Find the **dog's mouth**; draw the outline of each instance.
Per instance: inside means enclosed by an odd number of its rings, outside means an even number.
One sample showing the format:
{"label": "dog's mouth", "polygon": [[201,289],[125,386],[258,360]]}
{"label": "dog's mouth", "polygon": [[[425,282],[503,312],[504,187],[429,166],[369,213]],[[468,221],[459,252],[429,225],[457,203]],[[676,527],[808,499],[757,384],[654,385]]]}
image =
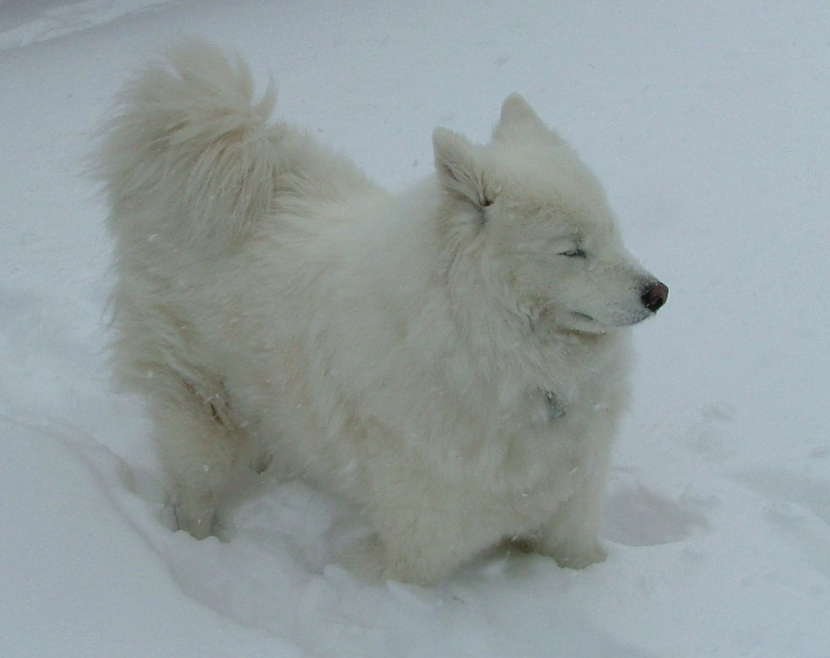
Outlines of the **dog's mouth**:
{"label": "dog's mouth", "polygon": [[604,332],[619,328],[628,327],[639,323],[655,314],[644,308],[634,312],[615,316],[607,318],[601,320],[594,316],[581,312],[573,311],[569,313],[575,323],[585,330],[592,332]]}
{"label": "dog's mouth", "polygon": [[597,323],[595,318],[587,314],[579,312],[572,312],[572,316],[576,318],[581,320],[586,321],[593,323]]}
{"label": "dog's mouth", "polygon": [[569,330],[579,333],[592,335],[605,333],[612,328],[597,320],[594,316],[582,312],[570,311]]}
{"label": "dog's mouth", "polygon": [[609,332],[631,326],[640,322],[652,314],[646,314],[642,316],[638,316],[622,318],[614,318],[612,322],[600,320],[593,316],[586,313],[578,312],[571,312],[571,320],[576,331],[592,334],[600,334]]}
{"label": "dog's mouth", "polygon": [[548,314],[542,314],[538,317],[541,322],[533,323],[538,327],[542,327],[549,323],[549,327],[556,331],[573,332],[581,334],[592,334],[590,335],[602,334],[614,329],[615,327],[597,319],[596,317],[587,313],[579,311],[566,311],[557,313],[553,311]]}

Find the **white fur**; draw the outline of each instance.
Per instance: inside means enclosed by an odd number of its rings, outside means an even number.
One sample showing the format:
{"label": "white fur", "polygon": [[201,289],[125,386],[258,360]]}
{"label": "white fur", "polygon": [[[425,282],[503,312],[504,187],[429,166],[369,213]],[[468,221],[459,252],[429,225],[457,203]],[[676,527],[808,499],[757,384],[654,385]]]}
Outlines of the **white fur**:
{"label": "white fur", "polygon": [[508,97],[491,143],[480,147],[442,128],[434,132],[436,174],[399,198],[393,197],[365,178],[353,165],[284,123],[270,124],[273,93],[256,103],[246,65],[201,42],[187,41],[170,50],[125,88],[95,160],[111,209],[108,223],[116,239],[115,360],[122,382],[147,396],[154,419],[156,437],[172,479],[179,525],[200,539],[211,533],[216,506],[237,468],[268,459],[284,474],[302,476],[363,506],[378,534],[358,552],[381,577],[428,583],[438,581],[463,561],[506,538],[520,539],[565,566],[582,567],[605,557],[597,535],[612,438],[627,396],[628,326],[651,315],[641,300],[643,287],[655,280],[624,250],[600,184],[567,144],[545,127],[521,96]]}

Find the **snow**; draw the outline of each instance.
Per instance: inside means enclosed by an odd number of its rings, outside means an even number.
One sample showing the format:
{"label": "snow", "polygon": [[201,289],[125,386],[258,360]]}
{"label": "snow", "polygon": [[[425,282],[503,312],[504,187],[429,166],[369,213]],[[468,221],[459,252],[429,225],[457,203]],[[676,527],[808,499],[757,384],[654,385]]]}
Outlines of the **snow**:
{"label": "snow", "polygon": [[[394,657],[697,658],[701,656],[830,657],[830,363],[827,247],[830,242],[830,5],[822,2],[513,2],[501,0],[414,3],[239,0],[87,0],[83,2],[0,0],[0,193],[0,613],[0,653],[5,656],[155,656]],[[227,510],[224,540],[196,541],[172,528],[162,476],[140,401],[111,390],[106,362],[109,241],[103,229],[104,206],[82,173],[93,129],[123,80],[147,52],[183,33],[197,34],[243,53],[264,85],[272,69],[281,93],[277,112],[350,155],[375,179],[398,190],[431,170],[430,130],[440,124],[484,141],[506,94],[517,89],[571,141],[604,181],[633,252],[671,287],[670,302],[657,318],[637,328],[636,400],[617,444],[604,532],[611,555],[606,562],[575,573],[533,554],[482,557],[436,588],[363,584],[328,560],[337,545],[361,528],[354,511],[301,483],[254,476]]]}

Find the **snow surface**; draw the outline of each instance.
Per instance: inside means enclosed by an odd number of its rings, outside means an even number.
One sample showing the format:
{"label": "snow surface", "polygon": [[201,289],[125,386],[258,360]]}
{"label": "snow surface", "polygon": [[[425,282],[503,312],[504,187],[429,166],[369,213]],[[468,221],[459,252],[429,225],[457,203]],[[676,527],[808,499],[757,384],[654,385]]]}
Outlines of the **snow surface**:
{"label": "snow surface", "polygon": [[[0,534],[0,656],[104,657],[150,656],[635,658],[830,657],[830,350],[830,306],[826,301],[830,230],[830,3],[802,1],[782,3],[724,2],[423,0],[419,3],[299,1],[0,0]],[[604,181],[633,251],[672,288],[670,302],[656,319],[638,328],[637,400],[618,441],[605,525],[610,559],[578,573],[539,556],[513,555],[480,559],[437,588],[363,584],[327,561],[332,548],[358,522],[351,510],[300,483],[254,479],[227,511],[226,541],[198,541],[172,530],[163,479],[139,400],[111,391],[105,361],[109,243],[103,228],[104,207],[81,173],[92,130],[122,82],[145,53],[184,32],[200,35],[242,52],[263,82],[272,68],[281,92],[278,113],[349,154],[374,178],[397,190],[431,170],[430,131],[438,123],[484,141],[504,96],[517,89],[575,145]]]}

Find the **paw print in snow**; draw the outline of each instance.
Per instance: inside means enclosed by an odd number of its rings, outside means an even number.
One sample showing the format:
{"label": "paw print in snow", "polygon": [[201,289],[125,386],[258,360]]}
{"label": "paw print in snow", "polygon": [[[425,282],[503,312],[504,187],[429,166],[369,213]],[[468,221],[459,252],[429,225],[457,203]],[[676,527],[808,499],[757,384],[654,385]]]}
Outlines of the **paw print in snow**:
{"label": "paw print in snow", "polygon": [[696,452],[702,455],[707,461],[718,462],[724,461],[729,455],[728,440],[730,430],[728,426],[735,417],[735,409],[732,405],[722,402],[716,402],[705,405],[698,411],[695,419],[691,421],[688,430],[688,444]]}
{"label": "paw print in snow", "polygon": [[613,492],[607,501],[603,537],[616,543],[631,546],[652,546],[678,542],[690,536],[695,530],[707,527],[707,520],[703,515],[681,502],[677,502],[653,492],[639,484],[632,484]]}

